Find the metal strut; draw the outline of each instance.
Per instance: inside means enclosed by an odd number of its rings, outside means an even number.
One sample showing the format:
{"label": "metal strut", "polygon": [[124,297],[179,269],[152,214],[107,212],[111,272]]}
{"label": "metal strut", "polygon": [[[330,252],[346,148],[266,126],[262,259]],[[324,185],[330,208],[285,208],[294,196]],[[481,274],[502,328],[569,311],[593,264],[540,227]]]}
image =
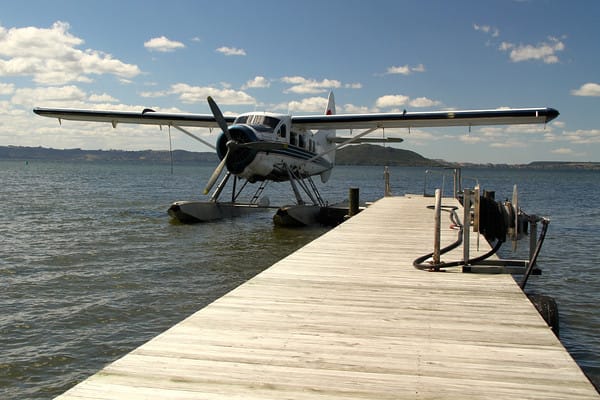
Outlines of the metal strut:
{"label": "metal strut", "polygon": [[265,180],[261,182],[250,202],[252,204],[257,204],[260,196],[264,190],[269,181]]}
{"label": "metal strut", "polygon": [[324,207],[325,203],[322,197],[319,192],[317,187],[311,177],[310,176],[306,178],[308,181],[314,193],[319,205]]}
{"label": "metal strut", "polygon": [[[314,182],[310,177],[302,178],[300,174],[295,173],[287,164],[284,164],[289,177],[291,185],[297,200],[298,205],[304,205],[305,203],[298,189],[298,185],[302,188],[304,192],[308,195],[313,204],[316,205],[323,206],[324,202]],[[304,181],[308,181],[308,184]]]}
{"label": "metal strut", "polygon": [[225,176],[218,185],[217,187],[211,196],[210,201],[212,202],[216,202],[221,193],[225,186],[231,175],[231,172],[228,171]]}

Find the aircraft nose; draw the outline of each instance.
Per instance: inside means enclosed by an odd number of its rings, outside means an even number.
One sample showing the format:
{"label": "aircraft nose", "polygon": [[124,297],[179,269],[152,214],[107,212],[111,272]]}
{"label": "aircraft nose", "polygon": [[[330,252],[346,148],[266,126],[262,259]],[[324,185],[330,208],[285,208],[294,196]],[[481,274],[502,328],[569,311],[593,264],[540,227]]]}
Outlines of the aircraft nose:
{"label": "aircraft nose", "polygon": [[238,147],[232,151],[228,158],[226,162],[227,169],[232,173],[237,175],[242,173],[249,164],[253,161],[257,154],[256,150],[243,147]]}
{"label": "aircraft nose", "polygon": [[[234,125],[229,127],[228,131],[231,138],[235,143],[240,144],[248,143],[258,141],[256,135],[253,130],[249,127],[245,125]],[[217,154],[220,160],[224,158],[228,150],[227,145],[229,139],[223,131],[220,135],[217,141],[217,147],[216,145]]]}

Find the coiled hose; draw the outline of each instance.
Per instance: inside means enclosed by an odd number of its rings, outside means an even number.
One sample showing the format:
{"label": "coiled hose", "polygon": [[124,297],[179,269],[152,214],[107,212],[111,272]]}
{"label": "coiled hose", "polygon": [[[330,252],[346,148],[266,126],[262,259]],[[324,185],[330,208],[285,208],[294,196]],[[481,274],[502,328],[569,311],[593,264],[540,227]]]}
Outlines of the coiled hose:
{"label": "coiled hose", "polygon": [[[417,258],[413,262],[414,267],[421,270],[432,271],[439,271],[443,268],[462,266],[467,264],[474,265],[488,258],[497,252],[506,238],[507,226],[503,211],[505,206],[485,197],[480,197],[480,231],[489,242],[496,240],[494,247],[486,253],[480,256],[470,259],[466,263],[464,260],[448,262],[437,264],[425,261],[432,257],[434,253],[432,252]],[[450,219],[453,225],[459,227],[457,240],[451,244],[441,249],[439,254],[444,254],[456,248],[462,244],[464,226],[459,220],[456,211],[459,208],[455,206],[442,206],[440,210],[450,213]],[[429,209],[434,209],[434,206],[428,206]]]}

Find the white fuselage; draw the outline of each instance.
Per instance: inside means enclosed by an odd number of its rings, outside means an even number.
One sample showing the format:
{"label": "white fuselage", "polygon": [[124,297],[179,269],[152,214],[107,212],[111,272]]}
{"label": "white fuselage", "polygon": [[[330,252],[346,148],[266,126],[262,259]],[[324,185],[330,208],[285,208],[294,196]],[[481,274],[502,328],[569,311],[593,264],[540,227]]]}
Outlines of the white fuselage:
{"label": "white fuselage", "polygon": [[[233,139],[240,144],[256,144],[257,146],[251,149],[245,147],[233,150],[227,160],[227,169],[238,177],[246,179],[252,182],[266,180],[285,181],[290,179],[290,172],[301,178],[321,174],[322,179],[326,180],[327,172],[333,168],[334,155],[332,150],[329,154],[318,155],[332,149],[332,145],[327,139],[331,132],[320,131],[316,133],[308,131],[297,132],[293,130],[290,116],[267,113],[250,113],[240,115],[230,127],[229,131]],[[227,139],[223,133],[217,143],[218,154],[221,159],[225,156]]]}

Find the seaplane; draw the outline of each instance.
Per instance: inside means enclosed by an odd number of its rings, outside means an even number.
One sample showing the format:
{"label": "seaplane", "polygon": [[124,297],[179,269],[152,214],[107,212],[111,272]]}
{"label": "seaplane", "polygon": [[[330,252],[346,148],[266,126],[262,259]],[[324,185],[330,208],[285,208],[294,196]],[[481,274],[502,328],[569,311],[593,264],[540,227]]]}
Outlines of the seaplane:
{"label": "seaplane", "polygon": [[[173,128],[215,150],[220,161],[204,187],[204,195],[210,194],[209,201],[175,201],[168,210],[168,215],[184,223],[202,222],[237,216],[270,207],[268,198],[260,196],[269,181],[282,182],[289,181],[296,200],[296,205],[280,207],[274,217],[274,222],[286,225],[309,225],[315,223],[326,204],[311,177],[319,176],[322,183],[328,182],[335,164],[335,152],[346,145],[368,142],[402,142],[403,138],[367,136],[380,129],[467,126],[524,124],[546,124],[560,114],[554,108],[506,108],[482,110],[459,110],[420,112],[336,114],[334,95],[330,92],[325,113],[318,115],[294,115],[265,112],[250,112],[234,116],[224,115],[212,97],[206,98],[212,114],[163,113],[148,109],[138,112],[83,109],[68,109],[35,107],[32,112],[40,116],[57,118],[60,124],[64,120],[101,122],[110,123],[114,129],[120,124],[142,124]],[[189,128],[217,128],[221,131],[214,145],[191,132]],[[260,183],[249,202],[239,201],[240,195],[248,183]],[[232,197],[230,201],[219,201],[222,191],[233,175]],[[350,130],[350,136],[336,136],[336,130]],[[215,187],[224,170],[224,176]]]}

